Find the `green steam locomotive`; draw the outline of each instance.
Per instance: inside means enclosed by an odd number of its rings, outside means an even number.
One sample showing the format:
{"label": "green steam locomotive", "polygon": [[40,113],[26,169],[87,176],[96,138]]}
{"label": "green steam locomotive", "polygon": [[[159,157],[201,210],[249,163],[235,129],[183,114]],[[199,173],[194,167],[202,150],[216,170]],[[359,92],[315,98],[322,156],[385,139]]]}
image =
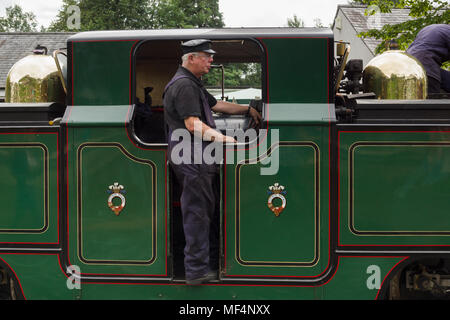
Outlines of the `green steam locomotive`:
{"label": "green steam locomotive", "polygon": [[[47,56],[45,50],[15,64],[7,78],[6,101],[0,105],[0,163],[2,212],[0,216],[0,295],[6,299],[316,299],[374,299],[449,298],[450,280],[450,99],[445,95],[426,98],[426,77],[419,73],[410,76],[417,63],[402,52],[387,52],[385,60],[410,59],[404,72],[391,75],[380,63],[363,69],[359,60],[347,61],[349,46],[335,42],[330,29],[247,28],[239,29],[211,29],[83,32],[69,37],[66,51]],[[218,72],[233,64],[260,68],[259,94],[236,102],[249,103],[260,110],[264,120],[255,137],[237,145],[225,145],[221,174],[220,278],[201,286],[186,286],[183,271],[183,242],[178,187],[168,162],[163,113],[162,91],[180,64],[180,42],[198,38],[212,39]],[[247,116],[214,115],[219,130],[248,130],[251,125]],[[221,87],[220,98],[233,100],[233,95]],[[37,70],[48,60],[46,73]]]}

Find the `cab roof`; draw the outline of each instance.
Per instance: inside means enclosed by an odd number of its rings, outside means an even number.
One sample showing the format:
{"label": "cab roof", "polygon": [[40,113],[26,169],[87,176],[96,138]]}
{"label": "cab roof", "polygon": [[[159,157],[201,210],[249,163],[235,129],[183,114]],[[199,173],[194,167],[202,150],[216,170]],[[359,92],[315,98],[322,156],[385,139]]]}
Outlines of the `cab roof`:
{"label": "cab roof", "polygon": [[198,29],[170,29],[148,30],[131,30],[109,31],[91,31],[78,33],[70,37],[67,41],[103,41],[126,40],[186,39],[201,38],[214,39],[247,38],[297,38],[301,37],[310,38],[333,38],[332,30],[328,28],[290,28],[284,27],[274,28],[262,27],[260,28],[242,28]]}

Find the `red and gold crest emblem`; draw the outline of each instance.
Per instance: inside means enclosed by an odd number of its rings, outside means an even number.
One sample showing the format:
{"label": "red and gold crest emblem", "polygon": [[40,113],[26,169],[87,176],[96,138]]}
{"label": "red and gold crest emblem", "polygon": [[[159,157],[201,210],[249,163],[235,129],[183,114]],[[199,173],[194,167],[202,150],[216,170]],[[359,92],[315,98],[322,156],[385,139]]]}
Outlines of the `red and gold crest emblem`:
{"label": "red and gold crest emblem", "polygon": [[[274,185],[269,187],[269,189],[268,194],[269,192],[268,205],[269,209],[278,217],[285,208],[286,206],[286,199],[284,195],[286,195],[285,187],[279,184],[280,183],[275,183]],[[273,202],[276,198],[280,199],[282,201],[281,206],[274,206]]]}

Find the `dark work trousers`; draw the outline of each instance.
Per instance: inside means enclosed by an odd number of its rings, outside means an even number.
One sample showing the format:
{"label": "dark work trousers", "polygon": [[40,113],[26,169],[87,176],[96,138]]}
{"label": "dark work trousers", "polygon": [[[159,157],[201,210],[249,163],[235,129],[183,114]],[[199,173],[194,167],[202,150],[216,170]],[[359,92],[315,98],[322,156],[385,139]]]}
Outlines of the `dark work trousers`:
{"label": "dark work trousers", "polygon": [[218,165],[194,164],[183,164],[177,165],[171,164],[177,178],[181,187],[181,197],[180,199],[186,245],[184,251],[185,276],[187,280],[191,280],[204,276],[210,271],[218,270],[219,250],[219,238],[220,224],[219,220],[220,210],[220,179]]}
{"label": "dark work trousers", "polygon": [[427,78],[428,82],[428,94],[436,93],[440,93],[440,91],[441,83],[437,79],[428,76]]}
{"label": "dark work trousers", "polygon": [[438,80],[432,77],[427,76],[428,84],[428,94],[439,93],[450,93],[450,72],[448,72],[446,76],[445,73],[440,73],[444,76],[441,77],[441,81]]}

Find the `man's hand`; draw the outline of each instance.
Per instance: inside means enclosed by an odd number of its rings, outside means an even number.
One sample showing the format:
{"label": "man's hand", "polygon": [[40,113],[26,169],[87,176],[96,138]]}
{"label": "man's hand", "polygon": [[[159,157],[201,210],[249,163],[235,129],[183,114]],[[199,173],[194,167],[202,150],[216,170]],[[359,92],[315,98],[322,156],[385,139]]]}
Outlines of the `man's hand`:
{"label": "man's hand", "polygon": [[237,142],[233,137],[224,135],[221,133],[211,128],[210,128],[206,130],[203,135],[203,139],[206,141],[213,141],[225,143],[237,143]]}
{"label": "man's hand", "polygon": [[216,141],[224,143],[238,143],[233,137],[224,135],[218,131],[210,127],[204,123],[197,117],[189,117],[184,120],[186,128],[192,133],[196,136],[200,138],[205,141]]}
{"label": "man's hand", "polygon": [[252,127],[255,127],[260,125],[261,121],[262,118],[260,114],[257,110],[252,107],[250,107],[249,111],[249,115],[253,120],[254,123],[253,123]]}
{"label": "man's hand", "polygon": [[217,104],[211,109],[215,112],[229,114],[234,114],[247,115],[251,117],[253,122],[251,126],[256,127],[260,125],[262,118],[260,114],[255,108],[243,105],[241,105],[220,100],[218,100]]}
{"label": "man's hand", "polygon": [[237,142],[234,138],[230,136],[222,135],[222,142],[225,143],[237,143]]}
{"label": "man's hand", "polygon": [[237,143],[237,142],[233,137],[225,135],[213,129],[208,129],[210,130],[205,131],[204,136],[204,140],[209,141],[213,141],[225,143]]}

